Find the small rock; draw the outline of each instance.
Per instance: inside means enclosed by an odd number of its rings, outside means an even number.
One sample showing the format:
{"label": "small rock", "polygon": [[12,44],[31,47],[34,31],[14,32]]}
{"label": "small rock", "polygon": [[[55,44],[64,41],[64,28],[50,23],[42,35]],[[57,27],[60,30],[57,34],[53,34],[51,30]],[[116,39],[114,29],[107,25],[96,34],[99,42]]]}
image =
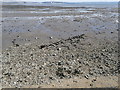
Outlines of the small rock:
{"label": "small rock", "polygon": [[18,34],[17,38],[21,37],[19,36]]}
{"label": "small rock", "polygon": [[53,53],[55,54],[52,54],[52,56],[56,56],[58,54]]}
{"label": "small rock", "polygon": [[63,65],[64,64],[61,60],[60,62],[59,60],[58,65]]}
{"label": "small rock", "polygon": [[39,49],[45,48],[46,46],[47,45],[43,45],[39,46]]}
{"label": "small rock", "polygon": [[74,75],[79,74],[80,74],[80,70],[79,69],[75,69],[73,73]]}
{"label": "small rock", "polygon": [[89,75],[87,75],[83,76],[87,79],[89,79]]}
{"label": "small rock", "polygon": [[19,47],[19,44],[15,44],[16,47]]}
{"label": "small rock", "polygon": [[93,75],[93,72],[91,71],[88,73],[91,75]]}
{"label": "small rock", "polygon": [[81,74],[85,73],[81,70],[80,73]]}
{"label": "small rock", "polygon": [[95,78],[91,81],[94,82],[98,79]]}
{"label": "small rock", "polygon": [[77,83],[77,80],[73,80],[73,82]]}
{"label": "small rock", "polygon": [[76,31],[78,30],[73,30]]}
{"label": "small rock", "polygon": [[17,83],[18,82],[14,82],[15,86]]}
{"label": "small rock", "polygon": [[60,48],[56,49],[59,51],[62,49]]}
{"label": "small rock", "polygon": [[68,83],[67,86],[70,86]]}
{"label": "small rock", "polygon": [[27,75],[30,75],[32,73],[28,72],[27,71]]}
{"label": "small rock", "polygon": [[29,29],[27,30],[30,32],[31,32]]}
{"label": "small rock", "polygon": [[15,76],[11,73],[6,73],[3,75],[8,76]]}
{"label": "small rock", "polygon": [[90,84],[90,86],[93,86],[93,84]]}
{"label": "small rock", "polygon": [[51,39],[53,39],[53,37],[48,37]]}
{"label": "small rock", "polygon": [[49,79],[54,80],[54,78],[53,77],[49,77]]}
{"label": "small rock", "polygon": [[35,37],[35,39],[40,39],[37,37]]}
{"label": "small rock", "polygon": [[113,33],[112,31],[111,34]]}

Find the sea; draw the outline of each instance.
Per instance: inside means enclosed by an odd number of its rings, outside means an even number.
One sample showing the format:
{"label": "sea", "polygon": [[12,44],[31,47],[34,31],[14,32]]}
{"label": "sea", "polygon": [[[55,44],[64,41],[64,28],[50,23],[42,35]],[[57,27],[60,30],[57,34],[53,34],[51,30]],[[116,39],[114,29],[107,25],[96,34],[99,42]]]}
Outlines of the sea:
{"label": "sea", "polygon": [[100,7],[104,8],[108,7],[106,8],[111,7],[116,7],[117,9],[118,5],[119,4],[120,4],[119,2],[74,2],[76,3],[72,2],[73,3],[67,2],[58,2],[60,3],[56,2],[3,2],[0,4],[5,5],[21,5],[34,6],[54,6],[67,7],[95,7],[102,8]]}

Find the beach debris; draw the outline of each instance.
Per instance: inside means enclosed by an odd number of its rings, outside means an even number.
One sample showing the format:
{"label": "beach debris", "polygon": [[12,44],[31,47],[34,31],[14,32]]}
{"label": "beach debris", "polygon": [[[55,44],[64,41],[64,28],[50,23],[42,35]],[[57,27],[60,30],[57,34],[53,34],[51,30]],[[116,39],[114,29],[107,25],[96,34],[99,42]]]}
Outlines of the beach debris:
{"label": "beach debris", "polygon": [[35,39],[40,39],[37,37],[35,37]]}
{"label": "beach debris", "polygon": [[17,38],[20,38],[19,34],[18,36],[17,34]]}
{"label": "beach debris", "polygon": [[30,32],[31,32],[29,29],[27,30]]}
{"label": "beach debris", "polygon": [[16,47],[19,47],[19,44],[15,44]]}
{"label": "beach debris", "polygon": [[39,49],[42,49],[46,47],[46,45],[41,45],[37,47],[39,47]]}
{"label": "beach debris", "polygon": [[53,37],[49,37],[49,39],[53,39]]}

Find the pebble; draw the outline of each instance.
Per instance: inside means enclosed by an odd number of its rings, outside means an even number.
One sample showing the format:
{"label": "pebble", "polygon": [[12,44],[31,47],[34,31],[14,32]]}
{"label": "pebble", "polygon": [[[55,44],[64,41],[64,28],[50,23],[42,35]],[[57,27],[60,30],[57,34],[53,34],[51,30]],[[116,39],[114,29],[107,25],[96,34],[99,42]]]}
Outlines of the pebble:
{"label": "pebble", "polygon": [[95,78],[91,81],[94,82],[98,79]]}
{"label": "pebble", "polygon": [[87,79],[89,79],[89,75],[87,75],[83,76]]}
{"label": "pebble", "polygon": [[48,37],[51,39],[53,39],[53,37]]}
{"label": "pebble", "polygon": [[77,83],[77,80],[73,80],[73,82]]}
{"label": "pebble", "polygon": [[35,37],[35,39],[40,39],[37,37]]}
{"label": "pebble", "polygon": [[17,37],[18,38],[20,38],[19,34]]}
{"label": "pebble", "polygon": [[62,49],[60,48],[56,49],[60,51]]}
{"label": "pebble", "polygon": [[90,86],[93,86],[93,84],[90,84]]}
{"label": "pebble", "polygon": [[54,78],[53,77],[49,77],[49,79],[54,80]]}

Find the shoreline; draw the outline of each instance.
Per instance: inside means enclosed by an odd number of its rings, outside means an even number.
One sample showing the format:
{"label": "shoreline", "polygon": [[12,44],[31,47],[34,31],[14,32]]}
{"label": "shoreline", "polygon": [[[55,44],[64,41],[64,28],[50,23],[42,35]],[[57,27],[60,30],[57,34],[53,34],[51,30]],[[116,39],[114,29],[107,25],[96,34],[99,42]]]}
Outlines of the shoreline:
{"label": "shoreline", "polygon": [[[100,8],[96,7],[92,8],[72,8],[64,7],[61,8],[51,7],[34,8],[26,8],[22,7],[17,9],[13,4],[14,9],[8,7],[3,9],[2,32],[3,36],[2,37],[3,44],[2,77],[1,76],[2,82],[3,87],[42,87],[53,87],[51,88],[58,87],[79,87],[84,87],[88,88],[93,87],[91,88],[98,87],[112,87],[117,88],[118,66],[118,15],[117,8]],[[95,78],[95,82],[93,84],[93,78]],[[85,12],[89,10],[93,12]],[[66,82],[70,80],[72,83]],[[83,80],[86,81],[81,84]],[[104,79],[107,82],[103,82]],[[26,11],[25,13],[22,11]]]}

